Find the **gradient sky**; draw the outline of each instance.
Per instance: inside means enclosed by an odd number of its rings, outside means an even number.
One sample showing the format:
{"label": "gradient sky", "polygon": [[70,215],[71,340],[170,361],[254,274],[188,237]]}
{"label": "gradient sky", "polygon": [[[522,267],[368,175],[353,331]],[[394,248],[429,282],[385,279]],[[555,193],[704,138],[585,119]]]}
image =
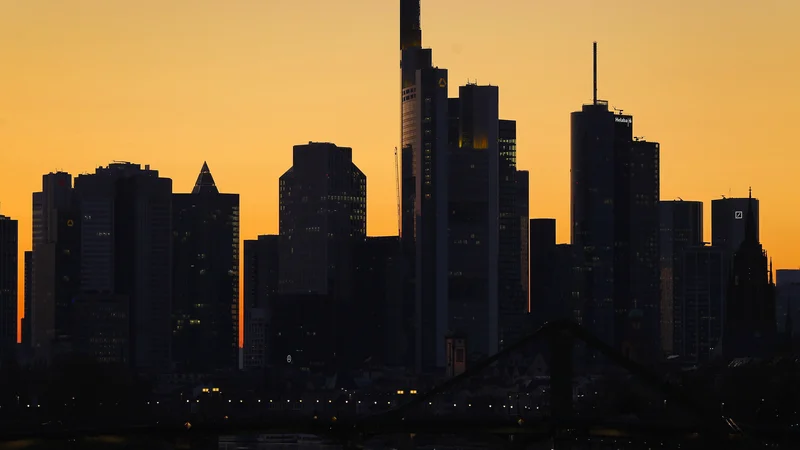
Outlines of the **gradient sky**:
{"label": "gradient sky", "polygon": [[[278,177],[291,165],[291,146],[313,140],[353,147],[355,162],[368,176],[368,233],[375,236],[397,233],[393,151],[400,136],[398,0],[0,0],[0,213],[20,220],[20,262],[31,241],[31,192],[41,189],[41,174],[58,170],[82,174],[116,159],[148,164],[173,180],[176,193],[189,191],[205,159],[222,191],[241,193],[242,238],[277,232]],[[800,3],[796,0],[675,0],[664,2],[634,0],[565,0],[549,2],[512,0],[422,0],[423,43],[434,49],[434,63],[450,70],[450,95],[469,80],[500,86],[501,117],[518,120],[518,166],[531,172],[531,217],[557,217],[559,241],[569,242],[569,113],[591,99],[591,41],[599,42],[599,95],[634,116],[634,134],[662,143],[661,190],[663,199],[703,200],[706,204],[706,237],[710,226],[710,200],[722,196],[746,196],[748,185],[761,200],[761,238],[778,268],[800,267],[798,192],[792,188],[800,163],[797,149],[800,96]]]}

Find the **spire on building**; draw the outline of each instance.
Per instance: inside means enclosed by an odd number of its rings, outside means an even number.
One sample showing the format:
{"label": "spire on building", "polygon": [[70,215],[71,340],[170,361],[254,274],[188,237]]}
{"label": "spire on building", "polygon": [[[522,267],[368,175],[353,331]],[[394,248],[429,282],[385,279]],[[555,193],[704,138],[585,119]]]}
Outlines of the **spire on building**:
{"label": "spire on building", "polygon": [[219,192],[215,184],[215,182],[207,164],[204,160],[204,163],[200,172],[192,192],[194,194],[207,193],[211,193],[218,194]]}
{"label": "spire on building", "polygon": [[756,227],[754,214],[753,209],[752,188],[749,188],[748,209],[746,215],[745,232],[745,236],[744,241],[750,244],[754,243],[758,243],[758,238],[756,232]]}

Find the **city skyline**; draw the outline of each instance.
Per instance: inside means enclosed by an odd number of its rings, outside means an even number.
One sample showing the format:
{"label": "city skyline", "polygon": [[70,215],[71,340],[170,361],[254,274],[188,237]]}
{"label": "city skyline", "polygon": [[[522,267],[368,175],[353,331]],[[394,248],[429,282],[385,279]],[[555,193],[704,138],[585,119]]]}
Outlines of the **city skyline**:
{"label": "city skyline", "polygon": [[[226,187],[226,191],[240,193],[242,197],[242,238],[247,239],[277,231],[277,201],[278,177],[289,164],[291,146],[311,139],[332,142],[354,148],[354,160],[372,180],[368,197],[368,235],[386,235],[395,233],[397,221],[393,174],[392,148],[397,145],[399,114],[396,107],[396,66],[387,63],[388,58],[396,65],[396,33],[392,35],[393,26],[387,32],[380,31],[380,52],[377,47],[368,49],[377,55],[382,75],[360,87],[354,81],[349,92],[371,97],[371,92],[381,92],[374,101],[383,103],[378,114],[366,114],[375,117],[371,126],[364,127],[364,111],[351,110],[361,118],[350,120],[337,113],[337,120],[330,120],[331,114],[340,107],[338,94],[331,89],[335,81],[316,82],[322,87],[318,99],[323,105],[314,105],[318,111],[327,111],[318,116],[296,110],[284,116],[278,116],[284,104],[277,100],[277,106],[270,105],[272,96],[281,97],[265,81],[259,91],[260,100],[266,102],[265,111],[249,117],[239,117],[242,109],[254,112],[251,98],[242,98],[227,105],[227,113],[240,118],[238,122],[216,122],[221,117],[211,118],[212,114],[226,112],[212,102],[202,109],[208,117],[194,116],[181,124],[180,119],[154,115],[158,105],[166,99],[155,94],[168,92],[171,86],[174,90],[174,104],[169,104],[176,117],[186,113],[182,108],[198,108],[197,104],[178,97],[191,91],[178,89],[177,78],[164,77],[153,87],[160,88],[143,97],[150,100],[144,103],[132,98],[108,98],[103,89],[89,90],[89,98],[80,102],[67,97],[82,85],[73,85],[72,90],[60,92],[65,86],[55,87],[63,97],[49,105],[32,103],[23,108],[31,93],[27,91],[15,92],[13,86],[23,86],[24,78],[0,88],[3,98],[10,98],[9,106],[0,110],[0,144],[11,151],[3,150],[1,167],[15,167],[14,174],[7,170],[0,179],[0,190],[3,194],[1,213],[19,220],[20,238],[20,262],[23,251],[30,248],[30,192],[39,190],[41,174],[56,170],[39,163],[45,158],[57,167],[76,175],[92,169],[113,159],[126,159],[143,164],[149,164],[174,180],[175,192],[188,192],[200,161],[208,159],[218,181]],[[663,145],[662,181],[662,199],[670,200],[676,197],[704,202],[705,216],[710,218],[710,200],[719,198],[720,194],[745,197],[748,184],[754,186],[754,195],[767,202],[761,217],[763,242],[775,259],[777,268],[793,267],[800,263],[800,253],[796,243],[791,242],[789,233],[798,225],[791,213],[781,216],[782,208],[775,206],[779,198],[781,203],[791,203],[791,198],[783,194],[781,183],[770,179],[781,180],[780,170],[787,170],[792,164],[777,165],[777,161],[770,162],[770,157],[779,158],[780,145],[768,145],[772,140],[789,139],[790,127],[784,124],[785,133],[779,133],[781,125],[777,123],[762,123],[768,115],[755,114],[747,119],[755,122],[748,126],[760,130],[752,136],[729,133],[729,129],[742,130],[744,126],[733,117],[742,115],[728,107],[703,104],[716,98],[716,89],[724,91],[723,86],[705,87],[706,96],[695,98],[704,114],[676,105],[687,92],[668,92],[679,89],[675,79],[669,84],[657,76],[647,77],[649,68],[643,68],[642,59],[655,62],[655,57],[634,53],[622,41],[621,37],[594,31],[595,36],[584,36],[583,31],[565,40],[560,63],[554,54],[542,55],[534,48],[535,60],[541,64],[553,64],[555,77],[563,80],[562,96],[553,97],[544,84],[531,83],[527,75],[514,74],[505,64],[491,64],[491,59],[481,60],[489,55],[487,48],[452,43],[467,40],[466,30],[456,38],[447,34],[444,17],[447,2],[434,2],[430,0],[422,4],[426,46],[437,48],[436,62],[449,69],[451,74],[450,95],[469,78],[502,86],[501,116],[515,118],[519,124],[519,168],[531,171],[531,217],[557,217],[559,242],[567,242],[569,234],[569,119],[568,115],[591,97],[591,56],[589,43],[595,39],[600,42],[599,79],[600,97],[612,99],[613,105],[637,116],[637,130],[659,141]],[[217,92],[207,96],[220,103],[230,93],[228,85],[212,83],[217,75],[232,77],[243,76],[246,71],[241,65],[227,73],[214,74],[209,66],[207,86],[193,86],[204,92]],[[44,137],[35,137],[34,120],[49,115],[53,132]],[[365,9],[374,8],[375,12],[386,11],[381,20],[397,22],[396,5],[392,3],[384,7],[359,5]],[[45,75],[41,68],[18,63],[21,70],[13,75],[27,74],[34,80]],[[720,156],[740,151],[746,167],[737,167],[729,161],[719,161]],[[83,56],[88,61],[111,63],[107,54],[97,53],[92,56],[87,47]],[[680,66],[677,71],[692,69],[662,53],[659,64]],[[473,8],[466,8],[461,11],[463,21],[477,20],[478,11]],[[498,44],[509,36],[493,36],[488,31],[479,35],[487,42]],[[372,26],[379,28],[377,24],[357,22],[351,26],[367,34]],[[763,158],[758,161],[747,160],[744,151],[757,149]],[[272,159],[257,159],[259,164],[254,163],[247,152],[268,154]],[[245,20],[245,7],[239,6],[229,17]],[[74,117],[60,117],[70,111],[57,109],[70,105],[78,108]],[[708,117],[713,110],[719,123],[704,123],[697,118]],[[785,76],[787,83],[797,71],[796,67],[773,76]],[[500,5],[491,14],[512,12],[510,6]],[[116,82],[135,87],[138,82],[117,78]],[[193,147],[205,148],[205,152],[188,156]],[[704,236],[709,240],[710,219],[705,224]],[[372,100],[362,97],[363,108],[369,108]],[[736,67],[742,72],[736,72],[744,78],[748,67]],[[169,149],[173,146],[180,150],[176,156],[170,155]],[[778,106],[778,101],[785,101],[785,92],[782,98],[776,95],[775,104],[768,107]],[[59,81],[67,84],[73,81],[68,77],[62,77]],[[701,84],[701,74],[694,74],[696,84]],[[149,120],[141,113],[151,107]],[[658,109],[665,104],[670,106],[668,113]],[[781,83],[773,78],[769,90]],[[42,80],[41,91],[46,92],[47,80]],[[242,156],[238,158],[221,157],[227,153]],[[73,67],[67,74],[78,75],[77,67]],[[198,14],[210,13],[205,4]],[[173,69],[178,69],[186,61],[177,61]],[[793,45],[786,39],[784,53]],[[255,167],[256,172],[248,172],[244,165]],[[518,58],[531,59],[528,54],[519,54]],[[542,120],[542,110],[546,110],[547,120]],[[52,65],[57,62],[51,55],[49,61]],[[723,92],[727,99],[733,91]],[[343,55],[342,50],[336,49],[336,55]],[[12,57],[12,62],[26,62]],[[772,172],[758,169],[767,166]],[[139,119],[127,124],[126,119]],[[769,103],[767,94],[761,99]],[[113,37],[114,33],[106,29],[107,34]],[[137,133],[137,126],[146,132]],[[364,128],[370,128],[370,132],[364,134]],[[200,141],[211,136],[205,144]],[[703,139],[710,139],[713,147]],[[217,132],[209,131],[216,125]],[[138,57],[154,56],[150,53]],[[348,11],[349,4],[341,9]],[[722,40],[723,31],[717,37]],[[239,142],[231,143],[232,137]],[[309,100],[308,109],[314,101]],[[693,19],[683,18],[688,23]],[[149,50],[146,46],[139,51]],[[637,76],[643,79],[637,83]],[[781,115],[778,109],[774,115]],[[654,10],[648,7],[640,9]]]}

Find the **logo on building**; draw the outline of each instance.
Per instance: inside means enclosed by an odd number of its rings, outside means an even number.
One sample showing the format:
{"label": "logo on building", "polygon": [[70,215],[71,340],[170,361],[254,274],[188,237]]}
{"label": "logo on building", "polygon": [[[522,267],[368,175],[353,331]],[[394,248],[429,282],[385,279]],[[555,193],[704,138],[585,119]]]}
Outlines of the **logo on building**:
{"label": "logo on building", "polygon": [[632,124],[632,118],[630,117],[619,116],[615,116],[615,122],[619,123]]}
{"label": "logo on building", "polygon": [[72,227],[74,225],[74,221],[71,219],[70,219],[66,221],[66,225],[69,227]]}
{"label": "logo on building", "polygon": [[741,211],[735,211],[734,217],[736,218],[734,219],[742,219],[743,217],[743,212]]}
{"label": "logo on building", "polygon": [[439,83],[439,87],[442,88],[446,87],[447,85],[447,80],[446,82],[445,78],[440,78]]}

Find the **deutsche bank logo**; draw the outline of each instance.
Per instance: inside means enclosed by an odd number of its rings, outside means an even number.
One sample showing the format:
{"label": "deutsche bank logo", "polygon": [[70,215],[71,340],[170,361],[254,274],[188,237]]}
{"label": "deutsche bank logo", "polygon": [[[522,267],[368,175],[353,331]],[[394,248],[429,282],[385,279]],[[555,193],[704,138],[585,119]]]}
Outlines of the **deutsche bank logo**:
{"label": "deutsche bank logo", "polygon": [[734,217],[736,218],[734,219],[742,219],[743,217],[743,212],[741,211],[735,211]]}

